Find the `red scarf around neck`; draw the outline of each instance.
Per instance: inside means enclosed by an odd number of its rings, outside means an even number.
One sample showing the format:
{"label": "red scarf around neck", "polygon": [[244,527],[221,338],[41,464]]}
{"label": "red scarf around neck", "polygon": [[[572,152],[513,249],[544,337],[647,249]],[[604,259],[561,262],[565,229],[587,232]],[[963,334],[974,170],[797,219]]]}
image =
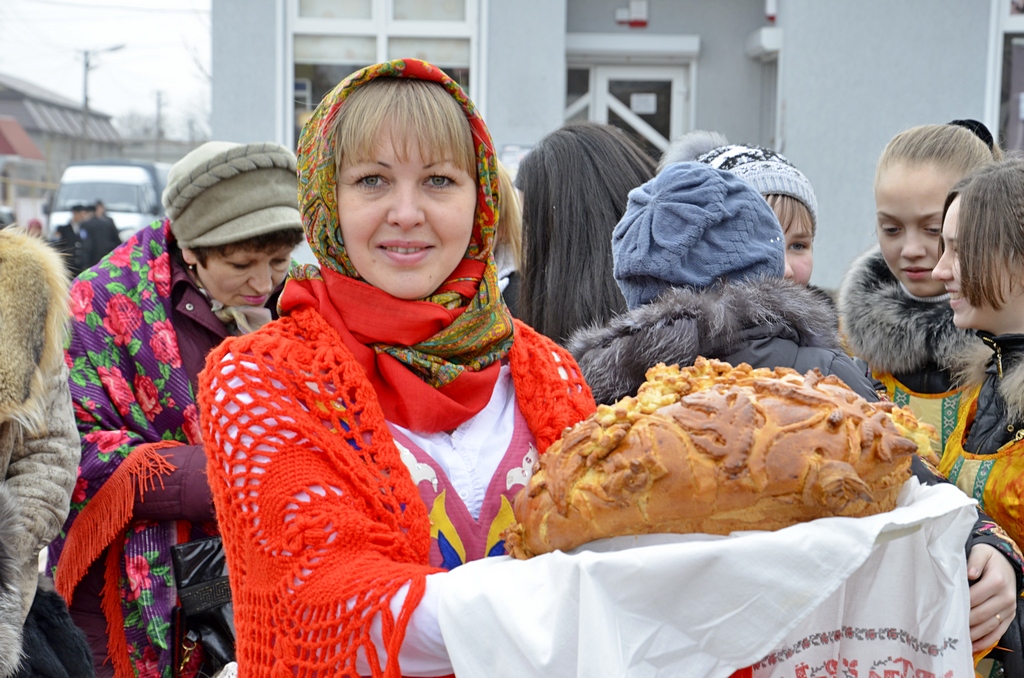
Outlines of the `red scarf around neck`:
{"label": "red scarf around neck", "polygon": [[452,430],[479,412],[489,402],[501,365],[496,361],[479,371],[465,370],[451,382],[441,387],[434,387],[412,371],[408,366],[386,353],[375,351],[373,344],[412,346],[428,339],[447,327],[465,311],[466,306],[450,310],[432,302],[400,300],[365,282],[322,269],[319,276],[293,277],[288,280],[279,302],[283,314],[304,307],[315,308],[339,334],[346,345],[366,371],[388,421],[418,432],[429,433]]}

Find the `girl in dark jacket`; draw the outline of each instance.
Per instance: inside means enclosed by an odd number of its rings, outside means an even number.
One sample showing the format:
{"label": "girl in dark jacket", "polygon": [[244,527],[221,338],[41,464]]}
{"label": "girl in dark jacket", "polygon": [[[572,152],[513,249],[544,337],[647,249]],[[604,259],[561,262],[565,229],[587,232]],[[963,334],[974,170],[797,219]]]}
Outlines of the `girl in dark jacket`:
{"label": "girl in dark jacket", "polygon": [[877,400],[873,386],[839,346],[833,310],[816,294],[785,278],[785,240],[775,213],[756,189],[735,174],[700,163],[677,163],[667,166],[658,176],[630,193],[628,210],[613,232],[614,275],[630,309],[603,326],[580,330],[568,345],[583,370],[598,403],[609,403],[636,392],[648,369],[658,363],[689,365],[699,356],[760,367],[791,367],[802,373],[817,367],[824,374],[835,374],[866,399]]}
{"label": "girl in dark jacket", "polygon": [[[690,365],[698,355],[762,368],[789,367],[804,372],[814,368],[837,376],[867,400],[878,400],[871,383],[839,347],[832,316],[813,293],[783,278],[785,254],[782,230],[772,210],[755,189],[732,173],[697,163],[676,163],[630,194],[628,210],[615,229],[613,239],[614,273],[630,309],[603,327],[579,331],[568,345],[599,403],[608,404],[637,391],[647,369],[659,363]],[[969,541],[968,573],[971,579],[971,632],[975,652],[986,650],[998,640],[1014,617],[1014,600],[1021,587],[1021,554],[1000,529],[981,514]],[[918,458],[913,471],[923,484],[940,481]]]}
{"label": "girl in dark jacket", "polygon": [[[1020,544],[1024,534],[1024,353],[1024,229],[1024,161],[1017,159],[983,168],[956,185],[947,197],[942,232],[944,251],[932,274],[948,291],[955,326],[976,331],[984,344],[963,354],[962,395],[956,427],[948,440],[939,470],[978,502]],[[1012,650],[1012,654],[997,649],[993,654],[1007,660],[1006,675],[1024,675],[1020,632],[1004,635],[998,646]],[[1013,605],[991,605],[984,610],[989,625],[1002,630],[1013,617]],[[1010,670],[1010,662],[1016,662],[1017,672]]]}

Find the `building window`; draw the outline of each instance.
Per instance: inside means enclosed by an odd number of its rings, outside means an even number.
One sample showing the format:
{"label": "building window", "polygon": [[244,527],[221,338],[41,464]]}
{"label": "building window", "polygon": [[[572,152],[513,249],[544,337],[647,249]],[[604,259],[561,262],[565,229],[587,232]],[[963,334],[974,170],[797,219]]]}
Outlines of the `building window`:
{"label": "building window", "polygon": [[461,22],[466,20],[466,0],[434,0],[428,3],[421,0],[393,0],[393,18],[397,20],[455,21]]}
{"label": "building window", "polygon": [[298,7],[298,13],[300,17],[319,18],[355,19],[372,19],[373,0],[299,0]]}
{"label": "building window", "polygon": [[778,59],[770,59],[762,62],[761,67],[761,81],[760,104],[761,108],[759,130],[759,144],[763,147],[776,149],[777,93],[778,71]]}
{"label": "building window", "polygon": [[441,68],[473,96],[477,44],[476,17],[479,0],[437,0],[433,2],[418,0],[296,0],[292,3],[293,87],[295,138],[319,101],[345,77],[354,71],[377,62],[401,58],[416,58],[430,62]]}
{"label": "building window", "polygon": [[1000,134],[1005,150],[1024,150],[1024,34],[1018,33],[1004,34],[1002,69],[1002,79],[1000,105]]}

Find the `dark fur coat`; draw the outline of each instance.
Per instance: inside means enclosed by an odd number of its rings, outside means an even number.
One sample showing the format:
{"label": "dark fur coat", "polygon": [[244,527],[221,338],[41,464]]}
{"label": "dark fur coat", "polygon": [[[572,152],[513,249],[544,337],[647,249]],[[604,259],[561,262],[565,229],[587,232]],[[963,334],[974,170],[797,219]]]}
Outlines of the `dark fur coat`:
{"label": "dark fur coat", "polygon": [[892,374],[903,382],[913,373],[932,371],[950,371],[964,352],[981,344],[972,331],[959,329],[953,323],[953,313],[948,303],[934,303],[918,301],[908,296],[886,264],[880,250],[876,247],[863,254],[854,261],[840,288],[838,305],[844,335],[853,354],[866,361],[872,370]]}
{"label": "dark fur coat", "polygon": [[602,327],[579,330],[567,346],[579,364],[597,402],[607,404],[636,393],[648,369],[659,363],[689,365],[699,356],[723,360],[735,364],[746,362],[755,367],[791,367],[803,373],[816,367],[826,374],[835,374],[863,396],[875,401],[874,387],[839,347],[836,314],[829,302],[818,294],[783,279],[770,279],[728,283],[704,290],[671,288],[653,302],[620,315]]}
{"label": "dark fur coat", "polygon": [[17,501],[5,484],[0,483],[0,676],[5,678],[15,675],[22,657],[21,633],[22,629],[22,599],[20,583],[20,562],[10,544],[12,537],[24,529],[19,514]]}

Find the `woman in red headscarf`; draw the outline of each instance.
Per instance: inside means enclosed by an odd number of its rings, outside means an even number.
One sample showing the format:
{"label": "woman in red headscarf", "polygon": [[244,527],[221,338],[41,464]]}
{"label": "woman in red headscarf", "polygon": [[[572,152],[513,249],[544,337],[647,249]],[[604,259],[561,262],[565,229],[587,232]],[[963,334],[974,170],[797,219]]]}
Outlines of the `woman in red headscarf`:
{"label": "woman in red headscarf", "polygon": [[327,95],[304,129],[299,144],[300,205],[307,237],[320,264],[293,271],[280,301],[282,318],[249,335],[226,341],[208,360],[199,395],[213,494],[228,557],[234,597],[238,663],[250,675],[424,675],[451,672],[437,626],[430,578],[467,561],[505,553],[500,534],[512,521],[511,500],[528,478],[524,471],[566,428],[594,411],[594,401],[571,355],[525,325],[513,321],[501,298],[492,250],[499,205],[496,161],[488,129],[460,87],[433,65],[401,59],[369,67],[350,76]]}

